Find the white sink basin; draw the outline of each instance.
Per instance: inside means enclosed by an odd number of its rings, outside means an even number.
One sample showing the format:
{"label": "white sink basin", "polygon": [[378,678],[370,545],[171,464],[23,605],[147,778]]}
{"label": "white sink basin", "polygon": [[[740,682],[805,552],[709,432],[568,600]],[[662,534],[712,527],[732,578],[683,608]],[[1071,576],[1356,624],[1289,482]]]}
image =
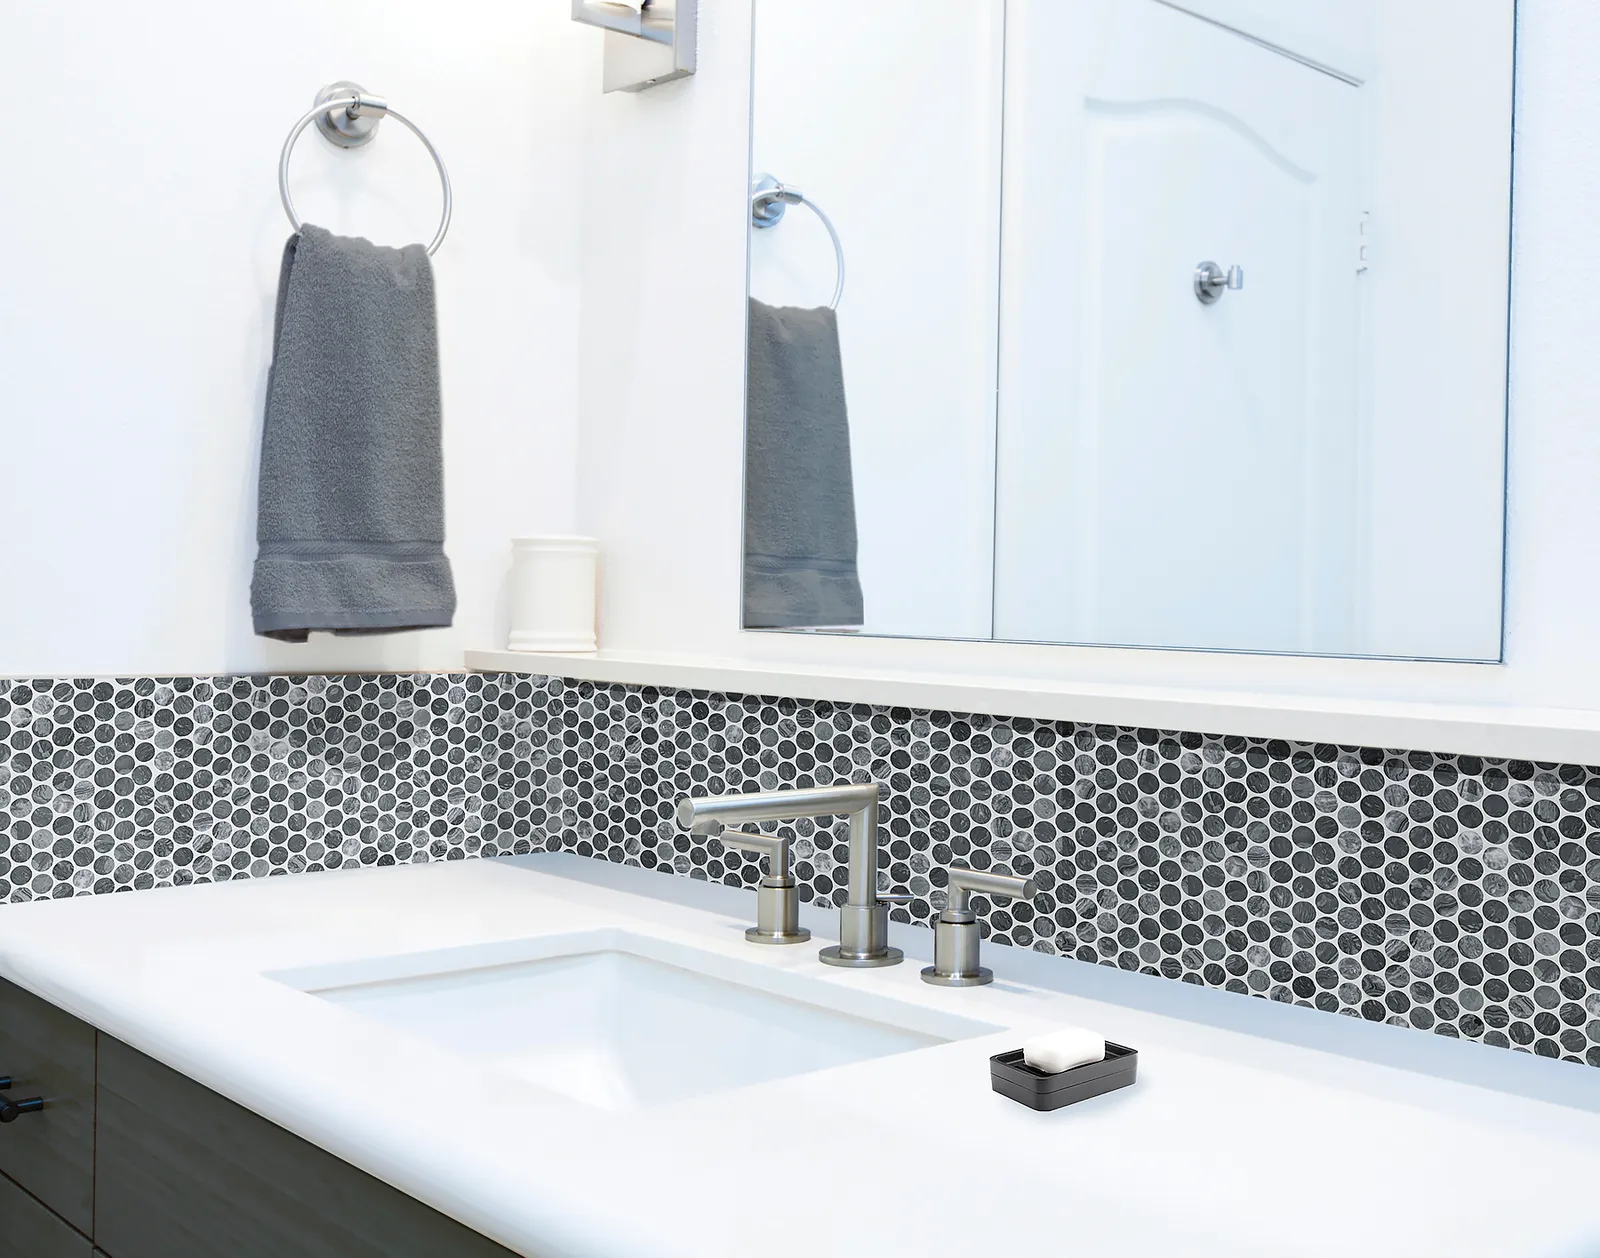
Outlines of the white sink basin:
{"label": "white sink basin", "polygon": [[996,1032],[996,1026],[855,990],[850,987],[622,930],[602,930],[285,972],[268,976],[359,1014],[475,1057],[534,1084],[606,1110],[638,1109]]}

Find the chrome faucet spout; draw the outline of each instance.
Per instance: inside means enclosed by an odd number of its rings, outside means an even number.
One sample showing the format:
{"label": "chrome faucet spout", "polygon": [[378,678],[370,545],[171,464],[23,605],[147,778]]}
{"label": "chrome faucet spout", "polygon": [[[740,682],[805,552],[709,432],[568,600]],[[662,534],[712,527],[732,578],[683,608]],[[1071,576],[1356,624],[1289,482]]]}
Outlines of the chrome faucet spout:
{"label": "chrome faucet spout", "polygon": [[[840,944],[823,949],[819,957],[827,963],[848,966],[879,966],[898,963],[903,954],[887,945],[887,906],[877,889],[878,861],[879,783],[866,783],[681,799],[675,812],[678,825],[694,834],[717,836],[726,827],[810,817],[846,815],[849,823],[849,849],[846,903],[841,910]],[[893,900],[906,900],[909,896],[893,896]]]}
{"label": "chrome faucet spout", "polygon": [[677,806],[678,825],[694,834],[716,835],[723,827],[810,817],[845,815],[849,818],[849,845],[850,849],[847,903],[862,907],[876,902],[878,816],[880,789],[877,783],[871,783],[682,799]]}

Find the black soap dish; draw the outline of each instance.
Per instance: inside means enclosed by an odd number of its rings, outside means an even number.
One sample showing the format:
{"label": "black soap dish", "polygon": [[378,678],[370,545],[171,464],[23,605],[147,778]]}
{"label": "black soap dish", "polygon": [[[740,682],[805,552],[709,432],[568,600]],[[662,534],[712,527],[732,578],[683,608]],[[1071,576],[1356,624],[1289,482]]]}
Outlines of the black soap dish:
{"label": "black soap dish", "polygon": [[1137,1050],[1107,1042],[1104,1060],[1083,1064],[1055,1074],[1046,1073],[1026,1064],[1021,1048],[991,1056],[991,1084],[995,1092],[1036,1110],[1049,1112],[1135,1083],[1138,1058]]}

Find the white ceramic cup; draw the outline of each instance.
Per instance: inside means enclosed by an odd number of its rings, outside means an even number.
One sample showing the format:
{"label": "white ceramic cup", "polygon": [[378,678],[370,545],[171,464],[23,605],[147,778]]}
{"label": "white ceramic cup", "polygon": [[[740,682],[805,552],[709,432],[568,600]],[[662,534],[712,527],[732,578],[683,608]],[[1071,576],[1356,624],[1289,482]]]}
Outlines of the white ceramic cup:
{"label": "white ceramic cup", "polygon": [[597,649],[596,618],[598,539],[567,535],[548,535],[512,539],[513,560],[509,581],[510,632],[507,648],[513,651],[542,652],[592,652]]}

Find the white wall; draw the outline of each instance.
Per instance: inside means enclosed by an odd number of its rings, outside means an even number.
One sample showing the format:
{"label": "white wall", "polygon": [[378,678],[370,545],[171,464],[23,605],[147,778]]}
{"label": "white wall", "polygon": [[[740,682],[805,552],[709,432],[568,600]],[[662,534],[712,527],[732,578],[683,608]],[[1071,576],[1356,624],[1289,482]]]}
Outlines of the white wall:
{"label": "white wall", "polygon": [[[571,528],[576,409],[578,100],[598,92],[598,35],[572,24],[565,4],[502,0],[225,4],[210,0],[66,0],[0,9],[0,235],[9,253],[0,292],[0,573],[0,674],[70,675],[263,670],[460,668],[463,647],[503,641],[496,601],[512,533]],[[436,260],[445,394],[447,541],[461,599],[455,629],[387,637],[270,643],[251,636],[247,591],[254,551],[255,463],[279,258],[289,227],[278,202],[275,167],[286,132],[325,81],[353,77],[420,123],[442,151],[456,186],[455,226]],[[292,190],[306,219],[393,245],[433,235],[439,186],[418,143],[393,121],[366,150],[344,153],[308,131],[296,151]]]}
{"label": "white wall", "polygon": [[[742,394],[743,211],[750,38],[748,0],[707,0],[701,26],[701,73],[641,97],[592,102],[584,179],[582,426],[578,480],[580,526],[603,537],[609,561],[603,597],[603,645],[614,649],[688,652],[770,662],[799,661],[1137,683],[1248,688],[1310,694],[1520,703],[1600,709],[1600,428],[1593,401],[1600,393],[1600,288],[1600,234],[1592,228],[1600,194],[1600,150],[1590,133],[1600,96],[1591,61],[1600,43],[1600,7],[1583,0],[1523,0],[1520,22],[1512,357],[1507,662],[1503,666],[1273,658],[1109,649],[803,638],[738,632]],[[1404,543],[1419,561],[1451,540],[1421,530]]]}
{"label": "white wall", "polygon": [[[1519,702],[1600,710],[1600,429],[1593,400],[1599,396],[1600,150],[1590,132],[1600,105],[1600,7],[1583,0],[1524,0],[1520,19],[1506,665],[1496,666],[1301,660],[1184,653],[836,639],[738,632],[749,23],[748,0],[703,0],[700,74],[639,96],[598,95],[598,36],[569,22],[566,5],[488,0],[444,9],[412,0],[330,7],[285,1],[270,11],[166,0],[159,4],[12,6],[0,21],[0,138],[6,158],[0,229],[11,250],[0,294],[0,432],[6,477],[0,499],[0,671],[10,675],[359,667],[459,667],[459,646],[496,643],[494,603],[505,538],[516,531],[579,526],[606,539],[602,640],[612,648],[1034,676],[1249,688],[1311,694]],[[340,76],[358,77],[414,113],[438,139],[458,181],[458,223],[439,261],[447,400],[451,548],[464,598],[455,631],[284,647],[249,637],[246,592],[253,545],[253,463],[278,253],[285,233],[272,180],[280,138],[318,84]],[[300,193],[308,213],[336,208],[335,229],[397,230],[428,232],[434,203],[359,154],[321,154],[308,139],[306,159],[326,169]],[[1410,538],[1419,560],[1447,537]],[[219,67],[221,88],[190,86]],[[576,501],[565,469],[576,445]]]}

